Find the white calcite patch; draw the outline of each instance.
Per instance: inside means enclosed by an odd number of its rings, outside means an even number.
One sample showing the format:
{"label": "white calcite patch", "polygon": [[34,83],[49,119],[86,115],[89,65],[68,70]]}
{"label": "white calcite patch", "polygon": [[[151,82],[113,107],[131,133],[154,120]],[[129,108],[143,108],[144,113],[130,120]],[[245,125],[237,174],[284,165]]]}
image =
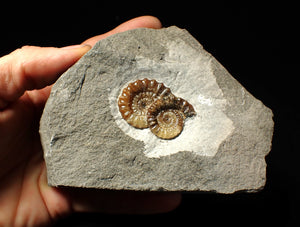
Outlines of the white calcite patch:
{"label": "white calcite patch", "polygon": [[[199,55],[196,51],[189,46],[183,43],[169,43],[169,53],[165,57],[164,62],[158,62],[142,57],[136,57],[136,67],[135,74],[128,75],[128,82],[121,87],[111,89],[109,93],[109,98],[111,111],[116,123],[123,132],[133,138],[144,142],[145,146],[144,152],[147,157],[158,158],[162,156],[172,155],[181,151],[190,151],[202,156],[214,156],[217,152],[220,145],[231,133],[234,129],[233,123],[226,115],[223,111],[226,105],[226,101],[223,97],[223,94],[216,81],[210,66],[211,59],[210,56]],[[170,88],[173,94],[186,100],[192,104],[197,114],[193,117],[186,119],[183,131],[178,137],[170,140],[164,140],[157,137],[151,133],[150,129],[137,129],[128,124],[122,117],[118,108],[117,101],[121,91],[130,82],[144,78],[153,79],[163,83]]]}

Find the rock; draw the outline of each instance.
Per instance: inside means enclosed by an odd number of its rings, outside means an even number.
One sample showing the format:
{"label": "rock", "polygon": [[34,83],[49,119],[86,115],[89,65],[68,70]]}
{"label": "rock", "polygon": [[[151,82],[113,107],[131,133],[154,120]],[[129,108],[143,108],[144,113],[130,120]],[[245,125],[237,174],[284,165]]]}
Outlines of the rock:
{"label": "rock", "polygon": [[[262,189],[266,181],[266,166],[265,157],[270,151],[273,129],[272,111],[265,106],[237,82],[215,58],[205,51],[201,45],[185,30],[173,26],[157,30],[141,28],[113,35],[99,42],[72,67],[59,78],[53,87],[42,116],[40,124],[40,133],[47,168],[48,184],[52,186],[65,186],[120,190],[179,191],[213,191],[221,193],[232,193],[236,191],[256,191]],[[117,104],[120,93],[130,82],[144,78],[155,79],[171,89],[173,94],[186,100],[193,106],[197,114],[185,120],[183,131],[176,138],[168,140],[161,139],[152,134],[149,129],[137,129],[129,125],[121,116]]]}

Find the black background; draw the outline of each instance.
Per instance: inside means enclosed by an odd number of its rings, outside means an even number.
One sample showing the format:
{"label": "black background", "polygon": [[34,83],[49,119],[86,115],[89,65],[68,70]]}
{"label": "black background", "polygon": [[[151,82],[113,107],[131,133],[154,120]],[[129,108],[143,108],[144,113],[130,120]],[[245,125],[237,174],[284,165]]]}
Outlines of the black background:
{"label": "black background", "polygon": [[154,2],[146,1],[120,4],[116,2],[110,5],[106,5],[102,2],[74,2],[68,6],[66,2],[55,3],[51,1],[45,2],[41,1],[41,5],[31,5],[27,2],[1,8],[0,55],[4,55],[24,45],[51,46],[60,47],[79,43],[92,36],[106,32],[123,22],[134,17],[144,15],[152,15],[158,17],[165,27],[172,25],[187,29],[246,89],[267,106],[273,110],[275,126],[272,149],[271,153],[266,157],[267,166],[267,185],[261,192],[251,194],[241,193],[230,195],[224,195],[204,193],[185,193],[181,204],[175,211],[165,214],[145,216],[90,214],[74,214],[67,218],[61,219],[55,226],[87,226],[118,225],[122,224],[139,225],[151,224],[156,225],[169,225],[181,223],[186,226],[193,225],[199,226],[204,225],[216,226],[221,224],[226,225],[243,226],[247,224],[257,226],[270,226],[276,224],[280,226],[299,226],[300,197],[299,192],[300,187],[299,156],[296,141],[300,138],[299,129],[299,115],[297,108],[299,104],[298,83],[299,71],[296,71],[296,65],[299,65],[298,46],[299,19],[297,15],[297,5],[286,1],[282,2],[278,1],[272,2],[261,1],[258,3],[242,1],[233,2],[225,1],[192,1]]}

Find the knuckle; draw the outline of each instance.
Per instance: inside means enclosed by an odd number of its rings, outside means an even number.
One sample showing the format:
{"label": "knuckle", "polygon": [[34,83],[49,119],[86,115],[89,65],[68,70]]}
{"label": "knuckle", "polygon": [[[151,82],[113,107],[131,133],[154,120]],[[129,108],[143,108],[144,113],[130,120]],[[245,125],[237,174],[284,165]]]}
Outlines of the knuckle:
{"label": "knuckle", "polygon": [[31,81],[32,81],[26,70],[28,63],[30,63],[28,57],[33,50],[34,46],[22,46],[22,47],[18,49],[13,52],[11,57],[9,75],[10,73],[10,82],[12,89],[19,97],[24,91],[24,84],[25,86],[30,88],[34,85],[31,85]]}
{"label": "knuckle", "polygon": [[24,45],[26,46],[23,46],[16,51],[18,51],[14,67],[15,67],[15,79],[16,77],[18,81],[17,81],[19,85],[24,87],[25,84],[26,89],[27,89],[31,90],[34,85],[31,75],[28,74],[28,69],[27,71],[28,66],[32,63],[32,57],[35,53],[38,47],[34,46]]}
{"label": "knuckle", "polygon": [[1,58],[0,59],[0,96],[5,100],[10,100],[12,101],[19,97],[23,94],[26,89],[30,90],[35,86],[34,81],[27,69],[30,64],[32,60],[31,56],[34,55],[37,47],[27,45],[20,48]]}
{"label": "knuckle", "polygon": [[17,55],[21,55],[25,53],[23,52],[28,52],[29,50],[33,48],[34,47],[29,45],[25,45],[21,47],[12,52],[10,55],[16,56]]}

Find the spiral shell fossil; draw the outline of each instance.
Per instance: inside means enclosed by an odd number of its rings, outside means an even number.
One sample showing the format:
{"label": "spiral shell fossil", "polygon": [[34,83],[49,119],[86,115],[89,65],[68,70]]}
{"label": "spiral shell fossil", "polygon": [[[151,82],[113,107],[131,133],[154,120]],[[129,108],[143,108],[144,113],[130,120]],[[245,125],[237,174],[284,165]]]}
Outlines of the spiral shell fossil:
{"label": "spiral shell fossil", "polygon": [[170,89],[166,87],[163,83],[159,83],[155,80],[150,80],[146,78],[145,79],[132,82],[122,90],[118,100],[118,104],[119,110],[123,118],[132,126],[141,129],[149,127],[152,133],[158,137],[164,139],[170,139],[174,138],[180,134],[183,128],[186,117],[190,117],[196,114],[196,113],[192,105],[185,100],[177,97],[172,94]]}
{"label": "spiral shell fossil", "polygon": [[170,139],[174,138],[180,134],[183,128],[185,117],[190,117],[196,114],[192,105],[185,100],[181,98],[175,97],[173,94],[170,98],[164,99],[157,99],[149,108],[147,114],[147,118],[149,127],[152,133],[161,138],[166,139]]}
{"label": "spiral shell fossil", "polygon": [[165,87],[162,83],[159,83],[155,80],[150,80],[146,78],[142,80],[138,80],[134,82],[129,84],[126,88],[124,88],[119,98],[118,102],[119,110],[123,118],[131,125],[137,128],[148,128],[147,117],[147,111],[150,105],[159,97],[166,96],[170,94],[170,89]]}

